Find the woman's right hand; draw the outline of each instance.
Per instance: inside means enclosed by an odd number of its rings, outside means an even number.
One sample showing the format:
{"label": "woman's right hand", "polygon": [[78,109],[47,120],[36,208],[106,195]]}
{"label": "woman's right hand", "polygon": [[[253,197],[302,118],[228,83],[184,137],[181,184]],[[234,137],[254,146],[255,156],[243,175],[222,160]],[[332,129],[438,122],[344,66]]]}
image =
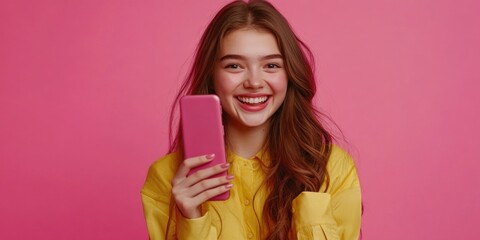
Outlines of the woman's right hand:
{"label": "woman's right hand", "polygon": [[208,178],[214,175],[225,171],[229,168],[229,163],[220,164],[204,169],[198,171],[188,176],[187,175],[191,169],[206,163],[214,159],[214,154],[210,154],[191,158],[184,160],[179,167],[175,176],[172,181],[172,194],[177,207],[183,216],[187,218],[198,218],[202,216],[201,209],[201,205],[206,201],[211,198],[227,191],[233,186],[231,183],[233,176],[228,175],[214,178]]}

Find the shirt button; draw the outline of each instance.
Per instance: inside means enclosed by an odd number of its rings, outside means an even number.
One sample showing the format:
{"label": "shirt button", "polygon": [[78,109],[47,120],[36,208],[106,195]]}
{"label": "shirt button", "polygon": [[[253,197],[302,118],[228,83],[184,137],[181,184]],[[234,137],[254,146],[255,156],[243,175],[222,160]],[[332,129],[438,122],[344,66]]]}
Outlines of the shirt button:
{"label": "shirt button", "polygon": [[252,232],[249,232],[247,235],[247,237],[250,239],[254,237],[252,236],[254,236]]}
{"label": "shirt button", "polygon": [[244,202],[245,205],[249,205],[250,203],[250,202],[247,198]]}

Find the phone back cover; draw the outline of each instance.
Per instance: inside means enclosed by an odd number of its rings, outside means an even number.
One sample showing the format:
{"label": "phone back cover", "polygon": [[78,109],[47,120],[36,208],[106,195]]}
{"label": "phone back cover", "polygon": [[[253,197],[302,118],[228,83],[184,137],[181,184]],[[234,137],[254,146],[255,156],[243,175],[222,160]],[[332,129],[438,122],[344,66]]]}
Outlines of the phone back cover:
{"label": "phone back cover", "polygon": [[[199,170],[212,166],[226,162],[226,157],[224,143],[224,133],[221,114],[222,112],[219,98],[215,95],[190,95],[184,97],[180,100],[182,132],[183,136],[184,156],[185,159],[192,157],[215,153],[215,159],[208,163],[195,168],[190,171],[189,175]],[[229,191],[212,198],[209,200],[224,200],[229,198]],[[211,177],[226,176],[227,171]]]}

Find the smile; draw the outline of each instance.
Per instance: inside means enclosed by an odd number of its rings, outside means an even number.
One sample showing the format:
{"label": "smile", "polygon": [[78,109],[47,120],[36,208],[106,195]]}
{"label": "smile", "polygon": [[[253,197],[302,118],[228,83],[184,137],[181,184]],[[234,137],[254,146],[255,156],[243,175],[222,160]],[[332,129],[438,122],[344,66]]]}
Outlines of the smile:
{"label": "smile", "polygon": [[259,97],[244,97],[238,96],[237,99],[241,102],[245,104],[252,104],[252,105],[265,103],[268,99],[270,97],[265,96]]}

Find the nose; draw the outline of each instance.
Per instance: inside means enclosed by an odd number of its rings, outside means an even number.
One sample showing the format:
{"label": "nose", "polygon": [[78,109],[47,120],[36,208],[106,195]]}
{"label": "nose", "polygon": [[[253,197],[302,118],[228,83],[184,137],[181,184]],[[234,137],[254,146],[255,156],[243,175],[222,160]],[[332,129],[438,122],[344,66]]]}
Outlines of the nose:
{"label": "nose", "polygon": [[252,89],[258,89],[263,87],[265,82],[264,81],[262,78],[261,73],[260,73],[257,71],[250,71],[246,79],[243,84],[245,88]]}

